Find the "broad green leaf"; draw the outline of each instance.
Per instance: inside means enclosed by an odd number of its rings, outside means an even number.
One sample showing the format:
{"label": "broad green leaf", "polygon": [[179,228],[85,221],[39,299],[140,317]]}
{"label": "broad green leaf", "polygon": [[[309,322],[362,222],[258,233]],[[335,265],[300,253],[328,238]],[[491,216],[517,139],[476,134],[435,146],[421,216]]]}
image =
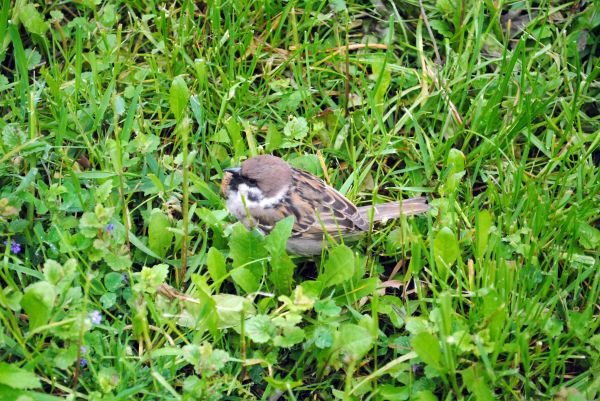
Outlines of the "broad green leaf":
{"label": "broad green leaf", "polygon": [[100,369],[97,376],[97,382],[99,386],[103,393],[108,393],[112,391],[118,384],[120,380],[121,375],[119,375],[116,369],[112,367],[105,367]]}
{"label": "broad green leaf", "polygon": [[108,265],[111,269],[117,272],[126,270],[132,266],[132,262],[130,257],[128,254],[120,255],[114,254],[113,252],[109,252],[103,255],[104,260]]}
{"label": "broad green leaf", "polygon": [[202,89],[206,88],[208,84],[208,77],[209,77],[207,65],[207,60],[202,58],[194,59],[194,65],[196,73],[196,78]]}
{"label": "broad green leaf", "polygon": [[[24,232],[29,226],[29,222],[24,219],[13,219],[9,224],[9,228],[10,232],[15,233],[20,233]],[[14,215],[18,214],[17,208],[7,207],[2,207],[0,204],[0,215],[6,216],[10,215]],[[44,202],[40,202],[40,205],[47,206]]]}
{"label": "broad green leaf", "polygon": [[406,319],[406,328],[411,334],[415,335],[425,331],[429,330],[430,326],[428,320],[423,317],[419,316],[411,316]]}
{"label": "broad green leaf", "polygon": [[31,331],[45,324],[49,321],[51,312],[53,308],[56,296],[55,287],[45,281],[39,281],[27,287],[21,301],[21,305],[29,317],[29,325]]}
{"label": "broad green leaf", "polygon": [[498,290],[491,288],[482,296],[483,302],[481,309],[484,315],[484,319],[493,339],[499,337],[503,331],[508,315],[505,304],[502,302],[502,298],[498,294]]}
{"label": "broad green leaf", "polygon": [[[298,313],[287,313],[276,317],[272,319],[275,326],[281,329],[288,329],[296,326],[302,322],[302,314]],[[281,299],[283,297],[280,297],[280,301]]]}
{"label": "broad green leaf", "polygon": [[309,130],[307,120],[302,117],[293,117],[289,119],[284,128],[284,134],[285,136],[293,139],[298,140],[302,139],[307,136]]}
{"label": "broad green leaf", "polygon": [[320,349],[325,349],[331,347],[333,343],[333,334],[329,328],[323,326],[319,326],[314,332],[313,337],[316,347]]}
{"label": "broad green leaf", "polygon": [[169,270],[169,266],[165,264],[158,264],[152,267],[144,266],[139,274],[139,282],[135,286],[136,290],[141,291],[145,291],[152,294],[155,293],[158,286],[164,283],[168,275]]}
{"label": "broad green leaf", "polygon": [[[215,205],[219,205],[223,203],[222,199],[206,182],[197,175],[191,174],[190,179],[196,189],[209,203]],[[208,209],[204,208],[197,208],[196,213],[202,218],[205,214]]]}
{"label": "broad green leaf", "polygon": [[447,23],[443,20],[431,20],[430,23],[431,27],[446,38],[450,38],[452,35],[452,33]]}
{"label": "broad green leaf", "polygon": [[200,374],[204,377],[209,377],[213,375],[218,371],[224,367],[229,360],[229,354],[225,351],[218,349],[214,349],[210,343],[205,343],[199,346],[195,344],[189,344],[184,347],[184,356],[188,362],[190,362],[194,366],[196,373]]}
{"label": "broad green leaf", "polygon": [[282,142],[282,137],[280,132],[274,124],[269,124],[266,137],[265,144],[267,152],[271,152],[274,150],[278,149]]}
{"label": "broad green leaf", "polygon": [[411,401],[438,401],[438,398],[434,395],[432,391],[428,390],[422,390],[416,392],[411,399]]}
{"label": "broad green leaf", "polygon": [[115,10],[115,6],[112,4],[106,4],[103,8],[102,15],[101,13],[100,21],[105,27],[109,27],[113,25],[117,20],[117,15]]}
{"label": "broad green leaf", "polygon": [[272,255],[276,255],[281,254],[286,252],[286,244],[291,234],[294,223],[294,216],[289,216],[281,220],[276,223],[275,226],[268,236],[265,237],[264,245],[268,252]]}
{"label": "broad green leaf", "polygon": [[80,220],[80,224],[79,226],[81,230],[82,235],[88,238],[96,238],[98,230],[103,228],[103,225],[99,221],[95,213],[91,212],[84,212]]}
{"label": "broad green leaf", "polygon": [[562,333],[564,329],[562,321],[554,317],[550,317],[546,322],[543,327],[543,331],[551,337],[553,338],[557,337]]}
{"label": "broad green leaf", "polygon": [[286,243],[291,234],[294,222],[294,216],[289,216],[277,222],[270,234],[264,239],[264,245],[271,256],[270,262],[272,271],[268,278],[275,286],[279,293],[289,293],[293,284],[293,273],[295,268],[295,264],[291,260],[286,251]]}
{"label": "broad green leaf", "polygon": [[210,288],[207,282],[207,277],[194,273],[190,276],[196,288],[195,295],[199,302],[198,304],[192,303],[187,303],[185,307],[184,312],[179,320],[179,322],[187,327],[195,328],[201,333],[208,329],[212,335],[216,335],[218,327],[218,316],[216,312],[216,302],[210,294]]}
{"label": "broad green leaf", "polygon": [[27,68],[28,70],[32,70],[36,68],[40,63],[41,61],[41,57],[40,53],[35,50],[31,49],[26,49],[25,52],[26,57],[27,61]]}
{"label": "broad green leaf", "polygon": [[281,253],[271,257],[271,274],[267,277],[274,285],[276,289],[279,293],[289,293],[293,285],[293,274],[296,267],[287,253]]}
{"label": "broad green leaf", "polygon": [[189,90],[185,81],[182,76],[177,76],[172,82],[170,90],[169,98],[169,102],[171,110],[175,116],[178,121],[182,116],[185,111],[188,104],[190,95]]}
{"label": "broad green leaf", "polygon": [[44,266],[43,270],[45,279],[51,284],[55,285],[59,282],[63,275],[63,267],[57,262],[53,260],[49,259],[44,262]]}
{"label": "broad green leaf", "polygon": [[314,307],[315,311],[322,315],[331,317],[335,316],[339,316],[341,312],[341,308],[337,305],[333,299],[327,299],[325,300],[320,300],[315,303]]}
{"label": "broad green leaf", "polygon": [[4,289],[0,289],[5,294],[0,295],[0,307],[4,308],[8,308],[15,312],[19,312],[21,309],[21,302],[23,295],[20,291],[14,291],[9,287],[5,287]]}
{"label": "broad green leaf", "polygon": [[459,255],[459,248],[457,238],[450,228],[444,226],[437,234],[434,240],[434,255],[440,271],[447,272],[446,269],[453,265]]}
{"label": "broad green leaf", "polygon": [[304,384],[301,380],[295,381],[288,379],[279,379],[279,380],[269,376],[265,376],[264,379],[269,385],[278,390],[285,392],[301,386]]}
{"label": "broad green leaf", "polygon": [[352,250],[345,245],[338,245],[329,252],[328,260],[325,262],[323,274],[319,277],[319,281],[321,281],[325,287],[327,287],[339,284],[349,280],[353,277],[355,267],[354,254]]}
{"label": "broad green leaf", "polygon": [[131,243],[132,244],[141,251],[146,254],[156,259],[161,259],[159,255],[158,255],[150,249],[131,231],[129,231],[129,239]]}
{"label": "broad green leaf", "polygon": [[57,353],[53,360],[54,365],[60,369],[65,370],[72,366],[76,362],[77,358],[77,348],[78,350],[77,344],[72,344],[66,348],[61,348]]}
{"label": "broad green leaf", "polygon": [[397,250],[401,250],[411,244],[410,237],[409,235],[406,235],[406,229],[398,227],[390,231],[386,236],[386,249],[390,254]]}
{"label": "broad green leaf", "polygon": [[443,369],[441,362],[441,349],[438,340],[430,332],[423,331],[414,336],[411,342],[411,344],[414,350],[423,362],[441,372]]}
{"label": "broad green leaf", "polygon": [[309,154],[311,155],[304,155],[288,160],[288,163],[294,167],[302,170],[307,171],[314,175],[319,176],[323,173],[319,159],[316,155]]}
{"label": "broad green leaf", "polygon": [[48,24],[44,19],[41,13],[38,12],[34,5],[30,3],[31,4],[25,4],[19,11],[19,18],[28,32],[33,33],[39,35],[44,35],[48,28]]}
{"label": "broad green leaf", "polygon": [[[132,143],[135,147],[137,151],[145,155],[151,154],[156,151],[161,144],[160,137],[152,134],[148,134],[138,133],[136,137]],[[161,184],[158,188],[164,189]],[[154,178],[157,179],[155,175]]]}
{"label": "broad green leaf", "polygon": [[325,289],[323,283],[319,280],[304,280],[300,285],[304,294],[317,300],[324,289]]}
{"label": "broad green leaf", "polygon": [[578,227],[578,239],[580,244],[586,249],[596,249],[600,248],[600,230],[590,225],[585,222],[579,222]]}
{"label": "broad green leaf", "polygon": [[0,383],[8,386],[14,389],[32,389],[41,387],[41,383],[35,373],[5,362],[0,362]]}
{"label": "broad green leaf", "polygon": [[478,213],[477,220],[476,234],[477,236],[477,257],[482,258],[485,252],[489,238],[490,231],[492,227],[492,216],[489,210],[483,210]]}
{"label": "broad green leaf", "polygon": [[44,393],[27,390],[15,389],[0,383],[0,399],[3,401],[63,401],[66,399],[63,397],[59,397]]}
{"label": "broad green leaf", "polygon": [[2,140],[7,148],[15,148],[27,141],[27,136],[24,131],[13,125],[5,125],[2,130]]}
{"label": "broad green leaf", "polygon": [[342,12],[347,10],[347,8],[345,0],[331,0],[331,6],[334,11],[338,13]]}
{"label": "broad green leaf", "polygon": [[171,247],[174,233],[168,229],[171,225],[169,219],[164,212],[158,209],[154,209],[152,212],[149,223],[148,232],[148,245],[150,249],[162,258],[166,256],[167,251]]}
{"label": "broad green leaf", "polygon": [[108,272],[104,277],[104,282],[105,286],[108,291],[115,291],[120,288],[124,285],[123,280],[123,274],[115,272]]}
{"label": "broad green leaf", "polygon": [[230,294],[218,294],[211,296],[215,303],[215,306],[218,318],[218,324],[219,328],[226,328],[239,326],[242,320],[249,316],[254,315],[255,311],[254,307],[250,301],[244,297]]}
{"label": "broad green leaf", "polygon": [[246,142],[243,138],[241,134],[242,128],[235,118],[230,117],[225,119],[224,125],[229,135],[230,139],[233,144],[235,157],[238,160],[243,156],[247,154],[247,149]]}
{"label": "broad green leaf", "polygon": [[369,297],[377,291],[379,284],[380,286],[380,281],[378,277],[369,277],[367,278],[361,279],[357,281],[355,279],[355,284],[353,288],[352,296],[357,298],[355,299],[360,299],[364,297]]}
{"label": "broad green leaf", "polygon": [[211,247],[207,254],[207,265],[208,271],[213,281],[215,289],[215,292],[218,292],[222,281],[226,277],[227,273],[225,258],[221,252],[217,248]]}
{"label": "broad green leaf", "polygon": [[95,190],[95,197],[97,201],[101,202],[105,202],[108,198],[112,190],[112,186],[113,182],[109,179],[101,185]]}
{"label": "broad green leaf", "polygon": [[496,399],[487,382],[485,379],[485,375],[480,372],[485,372],[485,368],[482,366],[471,366],[471,367],[460,372],[468,390],[475,396],[475,401],[492,401]]}
{"label": "broad green leaf", "polygon": [[110,292],[106,292],[100,297],[100,301],[102,304],[103,308],[108,309],[112,308],[116,303],[117,297],[116,293]]}
{"label": "broad green leaf", "polygon": [[296,326],[283,328],[283,334],[275,337],[273,341],[273,345],[285,348],[289,348],[300,343],[304,341],[305,337],[304,330]]}
{"label": "broad green leaf", "polygon": [[375,93],[373,94],[374,106],[375,110],[383,116],[385,106],[384,106],[388,89],[392,80],[390,71],[385,60],[386,58],[384,54],[375,55],[372,63],[371,64],[376,82],[375,88]]}
{"label": "broad green leaf", "polygon": [[459,150],[454,148],[449,151],[447,159],[447,163],[448,173],[450,175],[463,172],[465,168],[465,157],[463,153]]}
{"label": "broad green leaf", "polygon": [[[293,292],[290,297],[284,295],[280,295],[277,299],[283,303],[287,309],[291,312],[304,312],[310,310],[314,307],[315,303],[316,297],[305,294],[302,286],[297,286]],[[291,313],[285,316],[291,316]]]}
{"label": "broad green leaf", "polygon": [[236,224],[233,228],[229,243],[230,249],[230,256],[233,260],[233,265],[235,267],[248,264],[258,259],[266,258],[267,252],[263,244],[263,237],[255,231],[250,231],[240,224]]}
{"label": "broad green leaf", "polygon": [[373,344],[373,338],[369,330],[361,326],[354,324],[343,324],[340,327],[336,337],[336,341],[333,348],[339,350],[340,354],[341,360],[348,358],[356,362],[360,361],[371,348]]}
{"label": "broad green leaf", "polygon": [[233,269],[230,273],[232,278],[235,283],[239,286],[247,293],[252,293],[257,291],[260,287],[260,283],[256,276],[248,269],[245,267],[238,267]]}
{"label": "broad green leaf", "polygon": [[453,193],[457,191],[464,175],[465,175],[465,172],[461,172],[459,173],[451,174],[447,176],[445,187],[445,193]]}
{"label": "broad green leaf", "polygon": [[182,347],[182,355],[185,361],[194,366],[197,366],[200,362],[201,358],[200,347],[198,344],[192,344],[187,344]]}
{"label": "broad green leaf", "polygon": [[403,310],[404,308],[404,304],[399,297],[389,295],[385,295],[380,297],[378,308],[378,313],[381,314],[387,315],[390,321],[395,328],[401,328],[405,323]]}
{"label": "broad green leaf", "polygon": [[389,401],[403,401],[408,400],[411,392],[410,386],[395,386],[391,384],[384,384],[378,387],[379,393],[384,400]]}
{"label": "broad green leaf", "polygon": [[245,333],[253,342],[258,343],[266,343],[275,336],[276,332],[276,327],[272,322],[269,316],[265,315],[257,315],[249,318],[245,323]]}
{"label": "broad green leaf", "polygon": [[458,188],[463,176],[465,175],[464,169],[465,165],[465,157],[463,153],[459,150],[455,149],[450,149],[447,160],[447,176],[445,184],[445,190],[450,193],[455,192]]}
{"label": "broad green leaf", "polygon": [[600,352],[600,334],[596,334],[589,339],[589,344],[593,346],[596,350],[596,351]]}
{"label": "broad green leaf", "polygon": [[118,95],[113,98],[113,109],[116,115],[121,116],[125,111],[125,101],[123,97],[119,95]]}

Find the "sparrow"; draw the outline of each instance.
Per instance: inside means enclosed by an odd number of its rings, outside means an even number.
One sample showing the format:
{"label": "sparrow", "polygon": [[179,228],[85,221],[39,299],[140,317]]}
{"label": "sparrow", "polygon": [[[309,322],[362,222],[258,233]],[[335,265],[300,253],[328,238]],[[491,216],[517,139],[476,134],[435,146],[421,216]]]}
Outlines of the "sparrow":
{"label": "sparrow", "polygon": [[397,218],[401,215],[410,216],[428,211],[429,207],[425,197],[417,197],[399,201],[358,207],[332,187],[319,178],[305,171],[293,167],[281,158],[271,155],[259,155],[246,160],[238,167],[224,169],[221,190],[226,200],[226,206],[230,213],[249,229],[256,228],[264,234],[268,234],[278,221],[292,215],[295,219],[291,235],[286,245],[287,251],[293,254],[310,256],[320,254],[330,238],[351,241],[359,238],[370,230],[370,222],[377,223]]}

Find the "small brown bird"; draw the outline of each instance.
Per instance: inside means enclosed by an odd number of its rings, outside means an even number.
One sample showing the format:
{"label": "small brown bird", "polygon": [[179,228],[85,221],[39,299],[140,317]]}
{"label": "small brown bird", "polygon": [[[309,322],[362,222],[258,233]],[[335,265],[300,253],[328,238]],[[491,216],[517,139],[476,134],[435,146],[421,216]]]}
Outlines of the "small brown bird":
{"label": "small brown bird", "polygon": [[370,210],[373,210],[373,223],[397,218],[402,214],[408,216],[426,212],[429,207],[424,197],[409,198],[403,201],[357,207],[340,193],[320,179],[307,172],[292,167],[281,158],[270,155],[262,155],[249,158],[239,167],[226,169],[221,185],[221,189],[226,199],[227,209],[248,228],[256,227],[265,234],[272,230],[276,222],[290,215],[295,216],[295,222],[286,247],[289,252],[302,255],[311,255],[320,254],[327,242],[325,233],[335,239],[342,238],[346,241],[358,238],[369,230]]}

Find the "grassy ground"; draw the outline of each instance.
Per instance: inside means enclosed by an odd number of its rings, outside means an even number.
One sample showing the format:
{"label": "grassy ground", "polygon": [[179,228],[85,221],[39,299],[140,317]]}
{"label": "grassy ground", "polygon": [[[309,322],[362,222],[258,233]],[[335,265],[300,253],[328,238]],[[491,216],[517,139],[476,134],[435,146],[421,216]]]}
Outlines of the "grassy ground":
{"label": "grassy ground", "polygon": [[[0,0],[0,351],[0,398],[114,400],[334,400],[594,400],[600,398],[600,289],[599,66],[600,16],[592,1],[354,1],[102,2],[39,2]],[[424,194],[431,199],[432,213],[387,225],[355,247],[341,245],[315,259],[295,258],[282,250],[290,225],[281,224],[267,239],[245,230],[227,215],[218,188],[223,169],[261,153],[273,153],[326,179],[358,205]]]}

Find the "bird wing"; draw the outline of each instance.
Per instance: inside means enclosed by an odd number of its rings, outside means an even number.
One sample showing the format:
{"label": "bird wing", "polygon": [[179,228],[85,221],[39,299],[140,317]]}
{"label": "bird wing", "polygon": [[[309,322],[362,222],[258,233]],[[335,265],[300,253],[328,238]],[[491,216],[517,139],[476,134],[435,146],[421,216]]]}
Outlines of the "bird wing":
{"label": "bird wing", "polygon": [[302,170],[293,169],[292,178],[295,190],[290,191],[290,199],[286,203],[290,208],[289,213],[294,215],[296,219],[292,233],[292,237],[298,237],[322,239],[324,230],[334,237],[341,235],[355,234],[359,231],[364,231],[368,230],[368,224],[354,204],[333,188],[320,179]]}

